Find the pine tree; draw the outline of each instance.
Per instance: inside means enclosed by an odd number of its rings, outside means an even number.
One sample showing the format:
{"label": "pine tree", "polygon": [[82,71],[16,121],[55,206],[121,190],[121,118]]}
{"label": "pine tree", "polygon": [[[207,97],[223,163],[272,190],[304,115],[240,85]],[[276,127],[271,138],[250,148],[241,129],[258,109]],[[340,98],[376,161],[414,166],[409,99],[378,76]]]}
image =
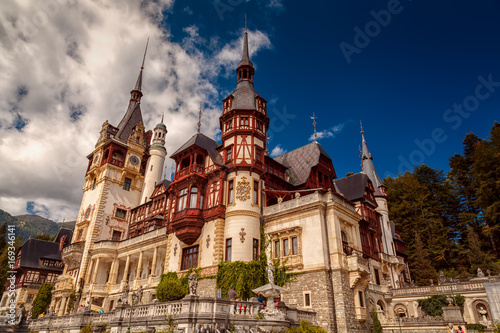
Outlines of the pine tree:
{"label": "pine tree", "polygon": [[468,227],[468,250],[467,252],[469,260],[470,266],[470,271],[472,274],[476,274],[478,267],[485,272],[489,269],[495,275],[498,271],[498,264],[495,263],[495,257],[488,253],[482,251],[480,244],[479,238],[474,231],[472,227]]}
{"label": "pine tree", "polygon": [[430,285],[430,279],[436,280],[437,276],[438,276],[436,271],[428,257],[429,257],[427,250],[425,249],[419,234],[415,231],[415,247],[413,255],[410,256],[413,269],[412,274],[414,278],[417,285]]}
{"label": "pine tree", "polygon": [[372,332],[375,333],[382,333],[383,331],[382,326],[379,319],[376,310],[375,312],[375,308],[373,309],[372,310],[371,315],[373,323],[373,327]]}

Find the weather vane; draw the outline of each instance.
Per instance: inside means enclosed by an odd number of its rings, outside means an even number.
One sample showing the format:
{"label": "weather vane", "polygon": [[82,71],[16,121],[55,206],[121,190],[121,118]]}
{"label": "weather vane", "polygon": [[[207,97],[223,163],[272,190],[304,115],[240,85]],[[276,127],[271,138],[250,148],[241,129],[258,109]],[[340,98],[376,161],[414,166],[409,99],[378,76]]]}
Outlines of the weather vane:
{"label": "weather vane", "polygon": [[314,142],[317,142],[317,135],[316,126],[316,122],[317,116],[316,118],[314,113],[313,111],[313,115],[314,116],[310,117],[313,121],[314,131]]}
{"label": "weather vane", "polygon": [[363,126],[362,125],[362,121],[360,119],[360,121],[361,134],[364,134]]}

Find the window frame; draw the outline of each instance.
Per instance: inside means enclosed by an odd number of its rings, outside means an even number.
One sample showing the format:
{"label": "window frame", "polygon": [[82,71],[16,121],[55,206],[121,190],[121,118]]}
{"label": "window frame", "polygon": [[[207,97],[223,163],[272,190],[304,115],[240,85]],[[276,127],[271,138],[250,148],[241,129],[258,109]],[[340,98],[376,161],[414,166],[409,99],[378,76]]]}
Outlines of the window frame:
{"label": "window frame", "polygon": [[[198,267],[199,255],[199,245],[194,245],[196,246],[187,247],[182,249],[181,268],[182,271],[187,270],[191,268],[196,268]],[[189,252],[193,250],[193,252]]]}
{"label": "window frame", "polygon": [[179,192],[177,202],[177,211],[179,212],[184,210],[185,208],[186,210],[187,202],[187,198],[188,188],[186,187],[179,190]]}
{"label": "window frame", "polygon": [[258,205],[259,203],[259,182],[256,180],[254,180],[253,185],[253,203],[254,205]]}
{"label": "window frame", "polygon": [[228,204],[233,204],[234,202],[234,180],[229,180],[228,183]]}
{"label": "window frame", "polygon": [[130,190],[132,179],[130,178],[125,177],[124,182],[122,189],[127,190],[125,191],[130,191]]}
{"label": "window frame", "polygon": [[259,256],[259,240],[255,238],[253,238],[253,260],[256,261],[258,260]]}
{"label": "window frame", "polygon": [[227,261],[231,262],[232,260],[232,238],[227,238],[225,244],[225,261]]}

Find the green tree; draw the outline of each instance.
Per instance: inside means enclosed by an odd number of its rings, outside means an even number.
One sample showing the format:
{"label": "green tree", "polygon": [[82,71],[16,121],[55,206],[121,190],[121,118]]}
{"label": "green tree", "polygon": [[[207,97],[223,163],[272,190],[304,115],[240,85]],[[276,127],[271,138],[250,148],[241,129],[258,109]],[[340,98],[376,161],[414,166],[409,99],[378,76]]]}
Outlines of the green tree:
{"label": "green tree", "polygon": [[47,308],[51,301],[52,296],[52,292],[53,286],[49,283],[43,283],[40,288],[33,302],[32,311],[32,319],[34,319],[38,318],[40,314],[46,312],[46,308]]}
{"label": "green tree", "polygon": [[43,233],[45,234],[41,234],[34,237],[34,239],[36,239],[48,241],[52,241],[53,239],[53,237],[51,235],[47,234]]}
{"label": "green tree", "polygon": [[17,254],[19,248],[22,244],[22,239],[18,236],[15,240],[13,245],[15,251],[11,251],[12,247],[10,243],[6,243],[2,250],[0,254],[0,291],[3,292],[5,288],[5,285],[7,281],[8,273],[11,269],[10,264],[11,266],[12,262],[9,257],[9,252]]}
{"label": "green tree", "polygon": [[316,326],[308,322],[308,321],[303,320],[300,322],[300,326],[296,327],[287,328],[286,333],[326,333],[326,331],[322,328],[318,326]]}
{"label": "green tree", "polygon": [[371,315],[373,324],[373,327],[372,332],[375,333],[382,333],[383,331],[382,326],[379,319],[376,311],[374,310],[376,309],[372,309]]}
{"label": "green tree", "polygon": [[188,293],[188,288],[187,279],[185,283],[179,278],[175,272],[169,272],[166,274],[162,274],[160,278],[160,282],[156,288],[156,297],[159,301],[163,302],[168,301],[173,301],[181,299]]}
{"label": "green tree", "polygon": [[411,256],[410,256],[413,269],[412,273],[416,283],[419,285],[430,285],[430,279],[434,279],[438,276],[436,271],[428,258],[428,253],[422,242],[419,234],[415,231],[415,248]]}
{"label": "green tree", "polygon": [[71,314],[72,313],[74,309],[74,305],[76,300],[76,292],[74,291],[70,294],[66,308],[66,312]]}
{"label": "green tree", "polygon": [[478,236],[472,227],[468,227],[468,247],[467,254],[470,264],[470,273],[476,274],[478,268],[484,271],[489,270],[495,274],[497,273],[498,269],[498,263],[495,263],[495,257],[489,253],[485,252],[481,249],[480,241]]}

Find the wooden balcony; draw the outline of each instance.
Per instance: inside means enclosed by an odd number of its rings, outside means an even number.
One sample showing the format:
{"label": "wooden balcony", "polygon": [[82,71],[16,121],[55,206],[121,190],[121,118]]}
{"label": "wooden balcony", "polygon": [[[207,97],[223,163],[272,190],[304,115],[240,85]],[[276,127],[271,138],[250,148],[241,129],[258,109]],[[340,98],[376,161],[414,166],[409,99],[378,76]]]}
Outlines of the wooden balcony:
{"label": "wooden balcony", "polygon": [[189,245],[193,243],[200,235],[204,223],[203,212],[200,208],[187,208],[183,210],[174,213],[172,218],[171,227],[175,234],[180,240]]}
{"label": "wooden balcony", "polygon": [[189,175],[194,174],[204,175],[205,173],[204,167],[203,167],[200,165],[196,164],[192,164],[182,169],[175,174],[175,180],[182,178]]}

